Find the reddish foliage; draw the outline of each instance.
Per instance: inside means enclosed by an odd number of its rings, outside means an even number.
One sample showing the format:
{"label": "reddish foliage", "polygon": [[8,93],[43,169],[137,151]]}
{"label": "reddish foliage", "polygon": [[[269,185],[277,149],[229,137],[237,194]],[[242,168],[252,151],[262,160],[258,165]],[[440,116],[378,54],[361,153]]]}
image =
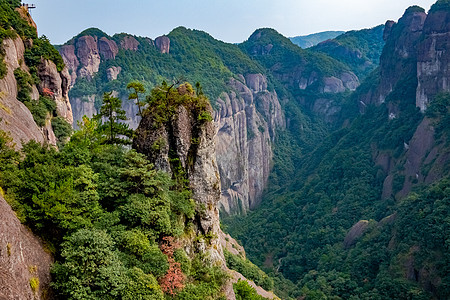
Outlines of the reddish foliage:
{"label": "reddish foliage", "polygon": [[42,92],[44,96],[48,96],[52,97],[54,96],[54,92],[53,92],[48,88],[43,88],[43,91]]}
{"label": "reddish foliage", "polygon": [[177,291],[181,290],[184,286],[183,281],[184,283],[185,277],[182,272],[180,263],[176,262],[175,261],[173,256],[176,249],[179,248],[179,244],[175,241],[174,237],[164,237],[161,245],[160,246],[161,251],[168,257],[169,267],[168,271],[159,281],[162,291],[167,294],[175,295]]}

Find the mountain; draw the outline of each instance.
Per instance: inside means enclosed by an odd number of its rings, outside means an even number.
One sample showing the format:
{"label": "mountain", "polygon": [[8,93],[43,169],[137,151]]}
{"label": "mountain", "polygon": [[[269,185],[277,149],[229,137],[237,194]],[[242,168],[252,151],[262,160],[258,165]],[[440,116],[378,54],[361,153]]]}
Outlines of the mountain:
{"label": "mountain", "polygon": [[379,64],[351,95],[343,113],[344,123],[329,134],[310,151],[301,152],[303,143],[296,141],[296,135],[291,134],[292,141],[278,141],[275,147],[274,168],[260,207],[245,217],[224,219],[230,233],[242,241],[250,258],[268,272],[290,279],[298,286],[290,291],[290,297],[312,299],[318,298],[355,299],[448,299],[448,274],[446,270],[450,262],[446,248],[447,238],[444,233],[449,224],[443,212],[448,210],[450,149],[448,130],[449,87],[444,83],[448,81],[449,22],[450,12],[448,1],[437,1],[427,14],[422,8],[415,6],[408,8],[398,23],[387,21],[384,31],[385,44]]}
{"label": "mountain", "polygon": [[203,32],[180,27],[165,35],[154,40],[122,34],[109,37],[98,29],[88,29],[58,48],[71,73],[73,87],[69,94],[74,113],[74,125],[83,115],[92,116],[100,105],[103,92],[115,90],[124,101],[124,109],[130,119],[131,127],[136,128],[139,122],[136,106],[128,98],[127,84],[133,80],[140,80],[148,90],[163,81],[178,78],[192,82],[201,82],[205,94],[210,98],[215,109],[214,118],[219,129],[216,141],[217,161],[221,178],[222,193],[221,210],[225,213],[244,213],[251,207],[255,207],[258,203],[268,177],[272,154],[271,144],[275,138],[277,129],[282,129],[285,125],[284,115],[281,110],[280,101],[270,81],[263,73],[263,68],[247,56],[235,45],[223,43]]}
{"label": "mountain", "polygon": [[[246,42],[241,45],[232,45],[216,40],[204,32],[178,27],[166,36],[159,37],[154,40],[123,34],[110,37],[99,29],[91,28],[82,32],[63,45],[57,47],[71,73],[73,87],[69,94],[74,113],[74,127],[84,114],[91,117],[98,110],[103,92],[115,90],[124,103],[123,107],[127,114],[131,127],[136,128],[139,121],[137,107],[127,100],[129,91],[124,87],[136,77],[143,83],[147,90],[165,80],[170,81],[174,78],[182,78],[194,82],[201,82],[205,93],[212,101],[215,112],[214,117],[217,126],[216,149],[222,189],[221,210],[223,214],[243,214],[259,205],[271,169],[273,153],[272,146],[279,132],[286,127],[285,112],[289,113],[290,126],[304,129],[304,143],[316,144],[315,132],[327,131],[321,124],[316,128],[314,124],[322,122],[322,116],[313,121],[316,115],[325,116],[325,122],[331,124],[339,121],[345,95],[359,85],[359,80],[347,64],[317,51],[305,51],[294,45],[286,38],[273,31],[273,40],[268,47],[275,46],[274,50],[267,53],[267,57],[291,67],[277,71],[247,51],[246,45],[256,42],[251,40],[259,30]],[[290,49],[280,57],[279,49]],[[355,50],[360,45],[367,45],[362,42],[354,44]]]}
{"label": "mountain", "polygon": [[295,44],[299,46],[304,49],[307,48],[312,47],[324,41],[331,39],[333,39],[342,34],[346,32],[344,31],[324,31],[326,32],[321,32],[307,35],[303,36],[290,37],[289,39]]}
{"label": "mountain", "polygon": [[338,60],[347,64],[350,68],[361,80],[378,66],[381,53],[383,49],[384,43],[383,36],[384,28],[383,24],[370,29],[364,29],[356,31],[350,31],[338,36],[334,39],[330,39],[320,43],[311,49],[312,50],[328,54],[330,56]]}
{"label": "mountain", "polygon": [[[220,180],[216,162],[214,137],[216,132],[213,122],[211,105],[198,84],[196,92],[187,81],[169,86],[165,82],[151,91],[152,99],[160,110],[169,98],[174,101],[160,111],[147,107],[142,112],[142,121],[134,137],[134,149],[124,146],[125,138],[112,138],[114,129],[127,129],[125,124],[118,124],[121,107],[120,99],[110,93],[105,95],[99,111],[105,117],[82,118],[77,132],[71,133],[72,112],[68,97],[71,78],[79,75],[67,70],[62,58],[45,37],[38,38],[27,8],[16,1],[0,1],[1,33],[0,85],[2,89],[0,131],[0,229],[0,299],[163,299],[167,296],[176,299],[191,299],[195,297],[214,299],[238,299],[250,295],[255,299],[278,299],[271,291],[274,281],[246,259],[244,249],[220,230],[218,205],[220,194]],[[79,76],[92,76],[96,60],[91,51],[86,58],[89,63],[80,71]],[[106,56],[115,52],[114,44],[103,39],[100,47]],[[122,47],[131,49],[137,45],[125,35]],[[168,158],[165,162],[173,168],[165,169],[156,162]],[[84,51],[92,40],[81,36]],[[166,39],[154,41],[164,50]],[[158,148],[168,152],[150,155]],[[102,34],[97,30],[89,30],[93,34]],[[154,133],[158,141],[149,139]]]}

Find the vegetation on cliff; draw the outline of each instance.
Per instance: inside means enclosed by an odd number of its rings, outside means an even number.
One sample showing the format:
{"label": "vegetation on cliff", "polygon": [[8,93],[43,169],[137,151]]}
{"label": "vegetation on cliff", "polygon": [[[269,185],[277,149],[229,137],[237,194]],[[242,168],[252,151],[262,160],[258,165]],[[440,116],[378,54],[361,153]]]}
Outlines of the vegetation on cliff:
{"label": "vegetation on cliff", "polygon": [[191,191],[184,186],[179,185],[164,172],[156,170],[143,155],[123,147],[115,140],[108,144],[109,137],[95,119],[84,118],[79,129],[59,151],[33,142],[26,144],[20,154],[11,149],[6,135],[0,136],[1,156],[0,184],[21,220],[46,240],[57,261],[53,268],[55,292],[63,299],[164,299],[164,293],[172,295],[176,299],[198,299],[207,297],[218,298],[227,276],[219,266],[212,265],[201,251],[186,253],[182,243],[191,240],[196,213],[198,209],[191,198]]}
{"label": "vegetation on cliff", "polygon": [[[308,299],[413,299],[448,298],[448,275],[445,271],[448,265],[446,238],[440,234],[449,224],[441,212],[449,209],[448,188],[448,158],[444,166],[436,166],[439,180],[432,185],[425,183],[415,188],[410,196],[402,200],[402,191],[407,182],[418,183],[418,178],[406,178],[405,168],[409,165],[408,145],[420,124],[424,122],[432,122],[439,151],[443,156],[448,155],[448,94],[440,94],[432,100],[426,116],[421,113],[415,104],[417,81],[416,76],[411,74],[400,78],[384,102],[378,106],[370,105],[364,108],[364,115],[357,115],[353,109],[349,111],[347,117],[354,120],[348,125],[333,132],[308,151],[301,152],[304,148],[295,135],[288,135],[291,140],[282,139],[276,143],[274,169],[261,207],[247,216],[225,220],[231,234],[241,240],[251,260],[270,274],[280,277],[284,276],[296,284],[296,288],[290,291],[290,296]],[[354,104],[378,82],[379,69],[349,98]],[[360,237],[349,236],[350,229],[360,220],[367,220],[368,227]],[[391,166],[384,167],[375,161],[380,153],[390,158]],[[427,176],[435,161],[423,165],[419,173]],[[392,191],[386,190],[386,178],[390,173]],[[277,284],[285,281],[275,281],[275,292],[284,295]],[[351,244],[343,243],[345,239],[353,239]]]}

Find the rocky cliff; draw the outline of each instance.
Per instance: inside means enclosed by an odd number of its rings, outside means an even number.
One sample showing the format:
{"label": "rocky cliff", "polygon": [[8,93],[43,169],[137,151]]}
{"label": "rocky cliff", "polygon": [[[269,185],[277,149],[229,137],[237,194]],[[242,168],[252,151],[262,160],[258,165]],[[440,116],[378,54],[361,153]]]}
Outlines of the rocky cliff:
{"label": "rocky cliff", "polygon": [[[25,63],[24,55],[26,47],[21,38],[3,40],[2,47],[5,52],[5,56],[4,61],[7,67],[7,72],[4,78],[0,79],[0,107],[1,129],[9,133],[19,149],[22,144],[31,140],[35,140],[42,143],[45,142],[55,146],[57,141],[51,123],[53,115],[47,115],[44,126],[38,126],[35,121],[32,114],[27,106],[22,102],[17,99],[18,91],[18,83],[15,77],[14,72],[17,68],[29,75],[29,68]],[[70,78],[66,68],[59,72],[54,62],[50,60],[42,58],[40,63],[37,68],[38,82],[30,85],[30,97],[32,101],[38,102],[41,95],[45,95],[51,99],[55,104],[55,116],[61,117],[70,124],[73,122],[72,111],[68,96],[68,91],[70,82]]]}
{"label": "rocky cliff", "polygon": [[[228,84],[216,101],[214,117],[218,131],[216,138],[217,163],[221,177],[222,194],[221,201],[221,211],[227,214],[244,213],[258,205],[269,175],[272,159],[272,143],[275,138],[276,130],[285,128],[284,116],[276,91],[268,91],[268,81],[265,75],[249,73],[245,75],[236,75],[236,79],[228,79]],[[130,66],[115,66],[116,48],[136,51],[136,56],[140,56],[139,42],[131,36],[124,37],[120,35],[112,37],[106,37],[99,30],[89,29],[59,48],[61,54],[74,80],[90,80],[96,74],[112,83],[117,79],[124,80],[119,76],[131,76],[121,71]],[[73,108],[74,124],[84,116],[92,117],[96,112],[100,96],[93,94],[81,95],[73,92],[70,99]],[[129,120],[127,122],[131,128],[137,128],[140,121],[137,106],[127,100],[127,95],[119,95],[123,100],[123,107]],[[153,41],[149,40],[150,49],[144,51],[151,51],[156,50],[167,57],[171,44],[169,36],[160,36]],[[102,70],[98,70],[101,63],[109,65]],[[340,81],[337,88],[345,89],[344,84]]]}
{"label": "rocky cliff", "polygon": [[[189,84],[183,84],[177,87],[174,99],[170,94],[170,87],[167,91],[166,101],[177,104],[165,108],[164,112],[171,112],[162,117],[163,111],[150,108],[146,110],[136,132],[136,137],[133,141],[133,147],[139,152],[145,154],[156,167],[167,172],[181,184],[186,184],[192,192],[192,197],[196,204],[196,213],[194,217],[195,231],[196,238],[185,240],[184,245],[187,252],[192,254],[199,251],[208,253],[213,263],[219,264],[226,269],[226,265],[222,247],[227,245],[226,238],[220,228],[219,212],[220,190],[220,176],[216,161],[215,142],[216,128],[212,119],[204,118],[205,114],[212,116],[213,112],[212,108],[206,98],[196,97]],[[230,281],[224,289],[228,299],[236,299]],[[183,96],[186,102],[177,102]],[[237,281],[238,275],[235,275],[233,281]],[[267,292],[259,288],[260,292],[268,294]],[[166,121],[160,122],[161,118],[165,118]]]}
{"label": "rocky cliff", "polygon": [[422,38],[417,48],[418,55],[417,60],[417,75],[418,83],[417,87],[416,104],[422,111],[426,110],[428,104],[437,93],[444,91],[450,91],[450,10],[443,4],[438,2],[431,8],[424,24]]}
{"label": "rocky cliff", "polygon": [[34,236],[30,230],[20,223],[10,206],[0,194],[0,226],[0,299],[26,299],[32,300],[51,299],[50,280],[50,267],[53,262],[53,258],[46,250],[41,240]]}
{"label": "rocky cliff", "polygon": [[228,85],[233,89],[228,93],[223,93],[217,101],[218,108],[214,117],[218,130],[216,141],[216,152],[222,187],[221,200],[221,210],[225,213],[243,213],[258,206],[270,172],[272,157],[272,143],[275,137],[277,129],[285,128],[285,119],[276,93],[267,91],[267,79],[262,74],[248,74],[245,78],[241,76],[239,80],[232,79]]}
{"label": "rocky cliff", "polygon": [[318,115],[327,122],[332,123],[341,110],[340,95],[347,91],[354,91],[359,85],[359,79],[349,68],[341,62],[331,57],[313,50],[304,50],[293,44],[289,39],[284,37],[273,29],[263,28],[255,31],[246,42],[239,46],[250,56],[262,64],[274,78],[278,80],[288,92],[302,107],[302,109],[310,111]]}
{"label": "rocky cliff", "polygon": [[[425,112],[427,107],[437,94],[449,91],[450,62],[448,56],[450,29],[448,22],[450,15],[448,8],[441,6],[442,1],[438,1],[427,15],[422,8],[415,6],[408,8],[398,23],[387,21],[384,35],[386,42],[380,61],[380,67],[377,73],[379,81],[372,86],[371,90],[360,98],[360,108],[364,111],[367,105],[373,104],[378,105],[387,102],[388,114],[387,118],[393,120],[408,113],[406,107],[415,105],[421,112]],[[406,196],[416,184],[430,183],[441,177],[443,173],[435,163],[443,164],[446,160],[446,149],[436,141],[434,123],[427,115],[421,122],[413,125],[411,137],[404,136],[404,152],[401,156],[383,151],[377,152],[374,156],[375,161],[388,174],[384,181],[382,198]],[[396,188],[393,180],[397,178]],[[394,170],[401,168],[400,173]]]}

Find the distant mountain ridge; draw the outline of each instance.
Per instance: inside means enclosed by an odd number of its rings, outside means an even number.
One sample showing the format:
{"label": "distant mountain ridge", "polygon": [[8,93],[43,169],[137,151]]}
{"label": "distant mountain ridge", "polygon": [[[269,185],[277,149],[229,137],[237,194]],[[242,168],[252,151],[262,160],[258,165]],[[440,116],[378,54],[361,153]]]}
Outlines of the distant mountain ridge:
{"label": "distant mountain ridge", "polygon": [[320,43],[321,42],[331,39],[333,39],[342,34],[346,32],[344,31],[325,31],[323,32],[315,33],[307,35],[301,36],[290,37],[289,39],[295,44],[299,46],[304,49],[312,47]]}

